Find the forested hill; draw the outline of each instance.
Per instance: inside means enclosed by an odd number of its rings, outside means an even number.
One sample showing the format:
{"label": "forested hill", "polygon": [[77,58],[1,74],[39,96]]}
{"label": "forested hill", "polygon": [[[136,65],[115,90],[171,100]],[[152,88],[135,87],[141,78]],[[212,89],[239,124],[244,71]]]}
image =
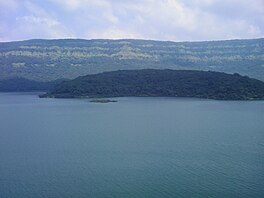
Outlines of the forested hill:
{"label": "forested hill", "polygon": [[79,77],[73,80],[63,82],[46,94],[40,97],[74,98],[75,97],[112,97],[135,96],[151,96],[174,97],[193,97],[213,99],[224,100],[243,100],[264,99],[264,82],[239,75],[240,74],[229,74],[217,72],[196,71],[186,70],[160,70],[146,69],[144,70],[127,70],[107,72]]}
{"label": "forested hill", "polygon": [[47,81],[64,78],[68,79],[72,79],[81,75],[91,74],[106,71],[153,68],[154,69],[174,69],[205,70],[218,71],[230,73],[238,73],[259,79],[264,80],[264,39],[240,40],[197,42],[173,42],[142,40],[92,40],[70,39],[64,39],[60,40],[33,40],[14,42],[0,43],[0,79],[5,79],[15,77],[19,77],[36,80]]}
{"label": "forested hill", "polygon": [[0,80],[0,92],[22,92],[41,91],[47,91],[51,89],[56,85],[62,82],[64,80],[58,80],[47,82],[39,82],[22,78],[11,78],[13,79]]}

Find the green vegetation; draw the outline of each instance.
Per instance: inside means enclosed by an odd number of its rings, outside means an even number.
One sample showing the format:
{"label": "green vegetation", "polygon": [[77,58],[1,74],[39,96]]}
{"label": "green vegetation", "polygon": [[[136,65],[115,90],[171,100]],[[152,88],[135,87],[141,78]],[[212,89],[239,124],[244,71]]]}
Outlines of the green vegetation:
{"label": "green vegetation", "polygon": [[64,80],[59,80],[47,82],[39,82],[22,78],[11,78],[13,79],[1,80],[0,81],[0,92],[21,92],[40,91],[46,91],[51,89],[56,85],[62,82]]}
{"label": "green vegetation", "polygon": [[82,97],[91,98],[121,97],[130,96],[148,96],[157,97],[161,96],[170,97],[193,97],[223,100],[245,100],[264,99],[264,82],[237,74],[229,74],[217,72],[186,70],[162,70],[147,69],[143,70],[123,70],[90,75],[79,77],[73,80],[63,82],[50,91],[46,94],[40,97],[72,98],[78,98]]}
{"label": "green vegetation", "polygon": [[259,79],[264,81],[264,39],[239,40],[200,42],[173,42],[140,40],[92,40],[70,39],[64,39],[60,40],[33,40],[14,42],[0,43],[0,79],[7,79],[15,77],[19,77],[39,81],[48,81],[65,78],[72,79],[82,75],[100,73],[106,71],[144,69],[150,68],[155,69],[177,69],[192,70],[217,71],[229,73],[238,73]]}

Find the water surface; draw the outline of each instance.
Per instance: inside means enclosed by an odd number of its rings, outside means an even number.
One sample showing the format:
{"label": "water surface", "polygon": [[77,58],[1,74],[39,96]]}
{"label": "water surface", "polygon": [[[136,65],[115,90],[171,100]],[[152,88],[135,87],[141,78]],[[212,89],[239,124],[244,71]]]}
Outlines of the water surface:
{"label": "water surface", "polygon": [[86,100],[62,99],[39,99],[35,93],[0,93],[0,198],[51,198],[55,197],[72,198],[82,198],[86,197],[105,198],[123,197],[130,198],[192,197],[199,198],[209,197],[216,198],[228,197],[241,198],[262,198],[264,193],[264,101],[219,101],[181,98],[117,98],[118,102],[103,104],[91,103]]}

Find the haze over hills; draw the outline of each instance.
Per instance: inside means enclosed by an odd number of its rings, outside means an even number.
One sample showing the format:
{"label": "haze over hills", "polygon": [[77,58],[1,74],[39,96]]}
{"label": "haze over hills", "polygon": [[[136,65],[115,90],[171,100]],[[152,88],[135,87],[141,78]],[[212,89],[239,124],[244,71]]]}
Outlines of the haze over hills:
{"label": "haze over hills", "polygon": [[22,78],[11,78],[13,79],[0,80],[0,92],[22,92],[41,91],[47,91],[51,89],[56,85],[62,82],[63,80],[64,79],[59,79],[54,81],[44,82],[35,81]]}
{"label": "haze over hills", "polygon": [[72,98],[89,97],[87,98],[106,97],[127,97],[131,96],[172,97],[192,97],[222,100],[245,100],[264,99],[264,82],[237,74],[229,74],[217,72],[196,71],[190,70],[164,70],[146,69],[142,70],[122,70],[84,76],[79,77],[73,80],[62,82],[45,94],[40,97]]}
{"label": "haze over hills", "polygon": [[153,69],[178,69],[214,71],[218,71],[230,73],[237,73],[259,79],[264,81],[264,39],[235,40],[221,41],[191,42],[174,42],[143,40],[130,40],[126,39],[120,40],[99,40],[64,39],[58,40],[32,40],[0,43],[0,79],[7,79],[17,77],[40,81],[48,81],[65,78],[72,79],[82,75],[93,74],[108,71],[152,68]]}

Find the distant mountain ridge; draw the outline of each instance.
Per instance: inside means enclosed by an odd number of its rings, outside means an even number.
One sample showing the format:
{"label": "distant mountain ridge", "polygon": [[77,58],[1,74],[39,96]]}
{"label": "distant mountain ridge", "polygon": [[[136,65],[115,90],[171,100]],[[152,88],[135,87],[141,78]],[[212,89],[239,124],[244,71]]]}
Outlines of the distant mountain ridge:
{"label": "distant mountain ridge", "polygon": [[83,75],[98,73],[106,71],[144,69],[177,69],[192,70],[217,71],[229,73],[238,73],[259,79],[264,81],[264,38],[260,39],[237,40],[217,41],[191,42],[180,42],[127,39],[119,40],[111,40],[97,39],[93,40],[73,39],[43,40],[39,39],[23,41],[0,43],[0,79],[6,79],[19,77],[37,81],[49,81],[63,78],[70,79]]}
{"label": "distant mountain ridge", "polygon": [[224,100],[264,100],[264,82],[237,74],[229,74],[217,72],[196,71],[188,70],[165,70],[146,69],[142,70],[122,70],[84,76],[79,77],[73,80],[62,82],[45,94],[40,97],[71,98],[80,98],[84,97],[93,98],[116,97],[141,96],[164,97],[191,97],[211,99]]}

